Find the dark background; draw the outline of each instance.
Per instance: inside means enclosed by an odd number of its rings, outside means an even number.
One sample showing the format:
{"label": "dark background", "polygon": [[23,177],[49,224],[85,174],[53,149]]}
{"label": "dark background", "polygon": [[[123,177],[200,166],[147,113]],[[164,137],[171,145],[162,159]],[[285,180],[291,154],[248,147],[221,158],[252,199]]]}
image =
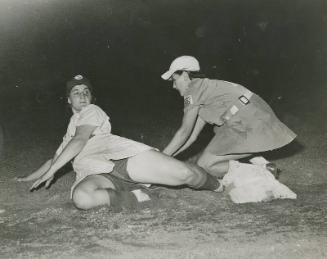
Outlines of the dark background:
{"label": "dark background", "polygon": [[171,89],[170,84],[161,80],[160,75],[167,70],[172,60],[177,56],[186,54],[196,56],[199,60],[203,71],[207,76],[240,83],[264,97],[278,113],[293,112],[295,115],[298,110],[320,109],[326,93],[325,86],[327,71],[327,8],[326,1],[306,0],[290,1],[236,0],[132,0],[90,1],[82,0],[54,1],[42,0],[24,1],[0,1],[0,63],[1,115],[3,126],[11,119],[13,114],[31,117],[36,109],[49,109],[54,110],[65,105],[64,91],[65,81],[77,74],[82,74],[90,78],[96,89],[97,103],[104,108],[119,125],[122,118],[126,119],[130,116],[156,120],[179,117],[182,99]]}
{"label": "dark background", "polygon": [[[326,244],[327,155],[327,0],[105,0],[0,0],[0,258],[103,258],[107,257],[150,258],[326,258]],[[114,132],[162,149],[168,143],[181,120],[183,100],[168,82],[161,80],[160,75],[167,70],[173,58],[183,54],[195,55],[199,60],[206,76],[240,83],[259,94],[272,106],[278,117],[298,135],[295,141],[285,147],[262,155],[270,161],[275,162],[282,171],[279,180],[297,193],[298,199],[240,205],[231,203],[227,194],[216,194],[209,192],[197,192],[187,189],[159,189],[160,194],[147,209],[134,212],[113,213],[108,207],[85,212],[76,210],[69,199],[70,187],[75,180],[69,165],[58,173],[55,183],[48,189],[29,192],[32,182],[18,183],[13,178],[30,174],[52,156],[61,141],[71,114],[65,100],[65,82],[76,74],[83,74],[91,79],[96,89],[97,103],[110,115]],[[199,143],[180,158],[195,162],[197,153],[210,138],[211,128],[207,130]]]}

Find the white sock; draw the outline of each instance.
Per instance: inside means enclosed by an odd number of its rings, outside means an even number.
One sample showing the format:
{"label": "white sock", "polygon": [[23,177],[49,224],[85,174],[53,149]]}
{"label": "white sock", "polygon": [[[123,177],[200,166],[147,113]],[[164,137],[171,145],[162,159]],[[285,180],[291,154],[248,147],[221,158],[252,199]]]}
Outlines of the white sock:
{"label": "white sock", "polygon": [[216,192],[223,192],[224,190],[224,188],[223,181],[218,179],[217,180],[219,183],[219,187],[215,190],[213,191]]}
{"label": "white sock", "polygon": [[135,196],[138,202],[143,202],[151,200],[150,196],[144,192],[140,189],[135,190],[131,191]]}
{"label": "white sock", "polygon": [[238,160],[229,160],[228,163],[228,169],[227,173],[229,173],[229,172],[234,170],[234,168],[238,167],[240,163]]}
{"label": "white sock", "polygon": [[252,164],[257,165],[264,166],[269,163],[271,163],[263,157],[261,156],[256,156],[258,157],[253,157],[253,158],[249,160]]}

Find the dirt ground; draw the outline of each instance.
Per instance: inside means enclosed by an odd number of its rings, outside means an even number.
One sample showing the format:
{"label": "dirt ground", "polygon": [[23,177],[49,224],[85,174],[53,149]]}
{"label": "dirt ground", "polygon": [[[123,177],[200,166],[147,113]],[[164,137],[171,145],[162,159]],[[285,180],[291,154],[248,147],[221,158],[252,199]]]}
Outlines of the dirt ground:
{"label": "dirt ground", "polygon": [[[306,108],[307,112],[299,112],[294,108],[283,114],[282,118],[299,136],[297,141],[293,143],[282,152],[274,152],[271,157],[283,170],[279,180],[290,187],[299,197],[295,200],[275,200],[270,202],[238,205],[232,203],[226,193],[220,194],[195,191],[186,188],[178,189],[157,188],[153,191],[154,199],[144,204],[136,211],[113,212],[104,207],[88,211],[80,211],[73,206],[69,198],[69,189],[74,180],[74,173],[67,168],[49,189],[41,189],[32,193],[28,191],[32,183],[17,183],[12,179],[16,176],[21,176],[29,173],[43,162],[54,150],[64,132],[64,121],[50,109],[23,111],[14,116],[3,126],[5,130],[5,153],[1,160],[0,177],[0,258],[298,258],[327,258],[327,181],[325,156],[327,149],[327,124],[321,122],[321,107]],[[131,127],[126,127],[122,134],[153,145],[163,145],[166,141],[161,132],[171,132],[174,126],[158,125],[156,120],[150,126],[145,120],[144,124],[138,123],[139,133]],[[130,126],[137,120],[130,120]],[[299,107],[308,103],[298,103]]]}

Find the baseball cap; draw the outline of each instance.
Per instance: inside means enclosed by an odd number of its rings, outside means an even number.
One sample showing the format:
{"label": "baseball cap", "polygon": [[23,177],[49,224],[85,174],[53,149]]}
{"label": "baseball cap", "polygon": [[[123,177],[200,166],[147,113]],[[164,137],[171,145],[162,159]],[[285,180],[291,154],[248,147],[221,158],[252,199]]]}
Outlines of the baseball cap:
{"label": "baseball cap", "polygon": [[165,80],[167,80],[177,71],[198,71],[200,70],[200,66],[198,61],[195,57],[191,56],[181,56],[172,61],[169,70],[160,76]]}
{"label": "baseball cap", "polygon": [[72,88],[77,85],[86,85],[92,93],[93,88],[89,80],[85,77],[81,75],[76,75],[70,80],[66,83],[66,91],[67,97],[70,93]]}

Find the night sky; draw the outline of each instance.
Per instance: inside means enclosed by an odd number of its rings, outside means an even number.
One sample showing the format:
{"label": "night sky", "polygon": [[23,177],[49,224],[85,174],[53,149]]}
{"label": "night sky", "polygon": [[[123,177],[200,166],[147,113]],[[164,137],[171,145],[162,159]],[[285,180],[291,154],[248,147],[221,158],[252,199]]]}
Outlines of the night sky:
{"label": "night sky", "polygon": [[292,98],[294,92],[305,92],[310,84],[310,92],[323,93],[323,85],[326,80],[327,68],[327,8],[326,1],[304,0],[295,1],[187,0],[113,0],[109,1],[63,0],[29,0],[0,1],[0,75],[1,103],[2,113],[9,104],[23,98],[26,106],[43,105],[60,100],[64,95],[64,83],[75,74],[84,74],[96,85],[98,101],[103,104],[110,102],[115,105],[121,101],[126,105],[126,99],[131,99],[138,103],[163,106],[179,101],[178,97],[159,76],[165,71],[174,57],[186,54],[196,56],[199,60],[203,71],[207,76],[240,83],[261,95],[269,101],[279,97]]}

